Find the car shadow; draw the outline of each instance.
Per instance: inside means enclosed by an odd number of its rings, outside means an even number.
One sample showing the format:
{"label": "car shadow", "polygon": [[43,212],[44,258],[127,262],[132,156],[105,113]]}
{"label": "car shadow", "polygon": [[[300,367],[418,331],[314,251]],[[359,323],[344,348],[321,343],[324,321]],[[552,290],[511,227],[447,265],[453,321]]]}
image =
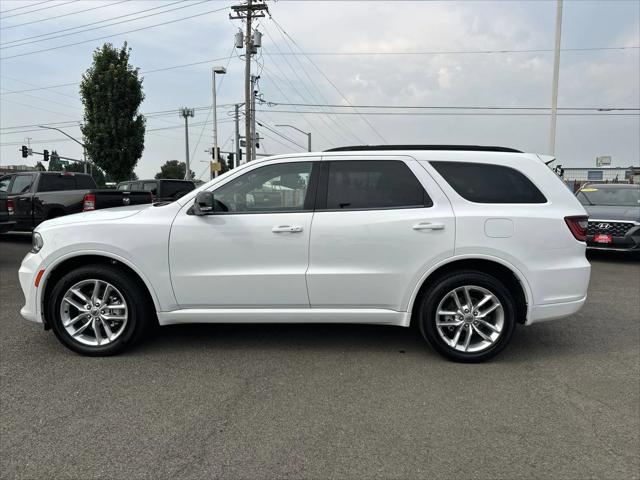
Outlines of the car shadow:
{"label": "car shadow", "polygon": [[611,251],[593,250],[587,250],[587,259],[591,261],[601,261],[615,263],[640,263],[640,251],[632,252]]}

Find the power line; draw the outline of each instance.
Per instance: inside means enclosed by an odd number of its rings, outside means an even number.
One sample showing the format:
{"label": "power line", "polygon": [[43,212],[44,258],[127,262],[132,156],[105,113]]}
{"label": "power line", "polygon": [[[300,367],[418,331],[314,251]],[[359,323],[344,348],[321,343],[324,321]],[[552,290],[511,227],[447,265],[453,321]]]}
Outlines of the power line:
{"label": "power line", "polygon": [[49,3],[54,0],[46,0],[36,3],[28,4],[13,8],[1,11],[0,10],[0,14],[5,14],[5,13],[29,7],[32,7],[46,3]]}
{"label": "power line", "polygon": [[19,16],[31,13],[36,12],[47,9],[63,6],[73,2],[76,0],[68,0],[66,2],[50,6],[45,7],[41,7],[37,9],[31,10],[26,12],[22,12],[15,14],[4,16],[3,20],[17,16]]}
{"label": "power line", "polygon": [[[26,22],[20,24],[16,24],[1,28],[0,30],[5,30],[18,27],[51,20],[69,16],[85,12],[99,9],[126,2],[130,0],[120,0],[113,3],[100,5],[100,6],[89,8],[55,16],[49,17],[42,19],[34,20]],[[45,36],[50,34],[42,34],[31,37],[26,37],[26,39]],[[10,41],[4,43],[13,43],[21,41],[25,39],[22,39]],[[83,27],[79,26],[77,27],[72,27],[64,30],[69,30]]]}
{"label": "power line", "polygon": [[[276,26],[285,36],[289,38],[292,42],[305,57],[316,69],[332,86],[340,95],[347,103],[351,105],[351,103],[343,93],[339,89],[329,77],[325,74],[323,70],[319,68],[317,64],[308,56],[304,53],[299,45],[295,41],[280,25],[271,15],[270,17],[271,21],[273,21]],[[360,115],[360,117],[374,132],[385,144],[388,143],[386,140],[378,131],[364,116]],[[353,110],[357,113],[357,110]]]}
{"label": "power line", "polygon": [[[336,119],[336,117],[329,117],[337,127],[339,136],[343,138],[349,138],[342,132],[346,129],[359,144],[364,142],[359,138],[345,125],[341,125]],[[303,79],[299,76],[297,71],[292,66],[289,62],[287,56],[282,56],[289,67],[294,73],[314,101],[315,97],[307,86]],[[297,56],[294,57],[307,77],[312,86],[320,93],[320,98],[326,102],[326,100],[315,83],[311,78]],[[264,27],[265,32],[274,45],[278,52],[282,54],[282,52],[266,27]],[[280,33],[286,44],[290,52],[294,52],[285,36]]]}
{"label": "power line", "polygon": [[[454,110],[458,109],[463,110],[550,110],[550,107],[533,107],[529,106],[519,107],[479,106],[452,106],[398,105],[373,105],[369,104],[363,105],[361,104],[352,106],[340,104],[310,104],[296,103],[274,102],[269,101],[265,102],[270,106],[286,106],[309,107],[351,108],[353,107],[365,109],[373,108],[382,109],[441,109]],[[630,107],[562,107],[558,110],[607,111],[639,111],[640,108]]]}
{"label": "power line", "polygon": [[[551,113],[503,112],[388,112],[333,112],[329,114],[338,115],[364,115],[387,116],[547,116]],[[603,112],[567,113],[560,113],[557,115],[568,116],[636,116],[640,117],[640,113],[614,113],[605,111]],[[327,112],[321,111],[282,110],[256,110],[256,111],[272,113],[285,113],[290,114],[295,113],[318,114],[328,114]]]}
{"label": "power line", "polygon": [[57,46],[48,48],[14,55],[6,57],[1,57],[0,60],[5,60],[30,55],[73,46],[81,44],[90,43],[95,41],[112,37],[145,30],[181,21],[186,20],[225,10],[229,7],[223,7],[217,9],[211,10],[188,16],[159,23],[122,32],[116,33],[81,41]]}
{"label": "power line", "polygon": [[[296,56],[387,56],[410,55],[435,55],[480,54],[500,54],[523,53],[545,53],[554,52],[554,49],[502,49],[498,50],[453,50],[431,51],[375,51],[353,52],[316,52],[284,53],[264,53],[265,56],[287,55]],[[566,52],[610,51],[615,50],[627,50],[640,49],[640,46],[612,46],[610,47],[595,47],[573,48],[562,48],[561,51]]]}
{"label": "power line", "polygon": [[[209,0],[201,0],[191,4],[178,7],[159,12],[130,19],[97,26],[59,35],[53,36],[56,32],[36,36],[36,37],[49,36],[47,38],[19,43],[12,45],[4,46],[0,47],[2,49],[19,47],[25,45],[52,40],[104,28],[139,20],[171,12],[182,9],[192,7],[206,2]],[[109,19],[91,23],[85,26],[93,25],[120,18],[131,16],[135,14],[167,7],[179,3],[183,3],[182,0],[132,13],[115,17]],[[71,30],[84,27],[80,26],[62,30],[60,31]],[[113,5],[124,2],[129,0],[122,0],[108,5]],[[19,42],[25,39],[22,39],[2,44]]]}

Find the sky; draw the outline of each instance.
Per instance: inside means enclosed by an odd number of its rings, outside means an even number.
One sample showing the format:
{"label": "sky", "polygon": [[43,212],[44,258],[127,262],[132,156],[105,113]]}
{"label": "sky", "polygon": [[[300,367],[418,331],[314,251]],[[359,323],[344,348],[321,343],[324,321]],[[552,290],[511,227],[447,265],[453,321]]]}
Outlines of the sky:
{"label": "sky", "polygon": [[[259,154],[291,153],[306,150],[306,135],[280,124],[289,124],[312,134],[313,150],[356,144],[472,144],[508,146],[531,152],[549,153],[550,116],[556,1],[330,2],[269,0],[270,17],[260,19],[257,27],[264,35],[252,71],[260,75],[259,90],[264,102],[256,107],[261,139]],[[244,51],[233,48],[233,36],[243,24],[229,18],[231,1],[76,0],[4,0],[0,2],[0,164],[36,164],[37,156],[22,159],[18,150],[28,137],[34,150],[56,150],[60,155],[81,159],[82,148],[56,131],[40,129],[36,125],[56,126],[79,139],[83,111],[77,85],[90,64],[93,50],[108,41],[119,47],[125,40],[132,49],[131,64],[142,72],[145,99],[139,110],[148,117],[144,152],[135,170],[140,179],[154,176],[166,160],[185,158],[184,122],[177,114],[180,107],[197,108],[189,129],[190,168],[206,180],[209,154],[204,151],[213,145],[211,67],[227,66],[227,74],[217,77],[219,143],[224,151],[233,150],[233,104],[244,102]],[[563,8],[556,156],[563,166],[595,166],[595,157],[608,154],[616,166],[640,165],[640,1],[564,1]],[[636,109],[601,112],[569,108],[605,108]]]}

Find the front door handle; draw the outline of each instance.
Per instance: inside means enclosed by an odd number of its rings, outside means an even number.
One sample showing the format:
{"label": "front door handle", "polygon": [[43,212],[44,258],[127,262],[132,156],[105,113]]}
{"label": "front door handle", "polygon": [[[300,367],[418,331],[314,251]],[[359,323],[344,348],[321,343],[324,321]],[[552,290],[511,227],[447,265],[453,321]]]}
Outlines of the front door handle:
{"label": "front door handle", "polygon": [[416,224],[411,227],[415,230],[442,230],[444,229],[444,225],[439,223],[434,223],[422,222],[417,224]]}
{"label": "front door handle", "polygon": [[272,232],[275,233],[281,233],[285,232],[292,233],[298,233],[303,231],[303,228],[301,226],[291,225],[281,225],[272,228]]}

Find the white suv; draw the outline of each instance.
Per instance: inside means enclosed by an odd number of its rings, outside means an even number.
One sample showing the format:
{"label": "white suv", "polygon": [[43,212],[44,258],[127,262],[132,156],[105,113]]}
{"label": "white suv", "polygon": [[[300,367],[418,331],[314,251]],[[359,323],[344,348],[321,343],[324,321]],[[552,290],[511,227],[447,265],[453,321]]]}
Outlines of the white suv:
{"label": "white suv", "polygon": [[526,325],[573,314],[585,303],[591,267],[585,257],[586,210],[537,155],[499,147],[425,146],[343,147],[326,152],[278,156],[245,164],[172,202],[93,211],[45,221],[33,233],[33,249],[25,258],[18,274],[27,301],[20,314],[53,330],[63,345],[85,355],[110,355],[137,341],[148,324],[271,322],[380,324],[418,327],[427,341],[441,354],[458,361],[480,361],[492,357],[507,345],[517,323]]}

